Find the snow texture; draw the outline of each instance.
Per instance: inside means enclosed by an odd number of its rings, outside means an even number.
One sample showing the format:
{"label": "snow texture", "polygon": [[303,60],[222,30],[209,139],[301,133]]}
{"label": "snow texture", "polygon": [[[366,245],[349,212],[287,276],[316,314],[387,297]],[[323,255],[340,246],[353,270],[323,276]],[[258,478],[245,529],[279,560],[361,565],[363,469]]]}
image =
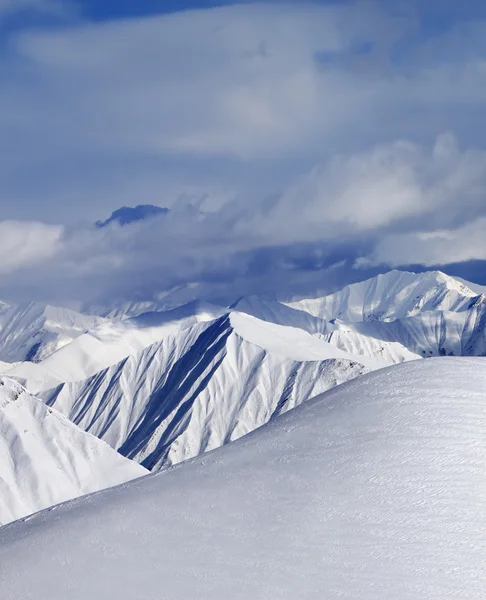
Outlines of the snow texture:
{"label": "snow texture", "polygon": [[81,381],[118,362],[130,355],[134,355],[150,345],[197,323],[212,320],[226,313],[225,309],[204,302],[195,302],[174,310],[163,312],[148,312],[137,317],[118,321],[105,321],[97,327],[85,332],[76,339],[39,363],[25,362],[9,370],[9,376],[16,378],[32,392],[36,394],[64,382]]}

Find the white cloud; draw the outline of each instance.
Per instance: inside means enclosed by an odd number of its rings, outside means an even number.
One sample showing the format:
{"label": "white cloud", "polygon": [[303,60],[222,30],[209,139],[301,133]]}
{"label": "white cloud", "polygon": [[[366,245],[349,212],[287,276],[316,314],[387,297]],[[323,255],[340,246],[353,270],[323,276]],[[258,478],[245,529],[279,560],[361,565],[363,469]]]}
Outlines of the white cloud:
{"label": "white cloud", "polygon": [[47,119],[43,127],[62,126],[64,142],[69,135],[76,134],[77,141],[112,148],[121,145],[156,153],[174,152],[204,155],[232,155],[244,159],[277,154],[313,136],[316,119],[331,125],[336,111],[348,112],[352,107],[336,99],[336,76],[319,71],[314,55],[320,51],[340,53],[357,40],[371,36],[369,22],[353,23],[351,28],[342,21],[345,12],[341,9],[299,3],[278,5],[255,4],[189,12],[121,22],[85,26],[54,33],[26,33],[17,40],[16,47],[22,59],[31,61],[44,86],[35,107],[24,95],[22,111],[41,111]]}
{"label": "white cloud", "polygon": [[382,264],[392,266],[397,266],[411,264],[419,264],[427,267],[476,260],[486,260],[486,218],[483,217],[456,229],[450,230],[442,230],[420,233],[411,233],[386,237],[378,243],[372,256],[369,264]]}
{"label": "white cloud", "polygon": [[46,225],[41,223],[24,221],[0,221],[0,275],[6,275],[24,269],[40,266],[45,267],[45,263],[57,253],[61,247],[60,242],[64,227],[55,225]]}
{"label": "white cloud", "polygon": [[443,228],[454,226],[464,220],[485,212],[486,182],[486,150],[461,150],[452,134],[442,134],[431,148],[407,141],[378,146],[354,155],[334,157],[290,188],[277,202],[268,220],[258,213],[249,223],[248,229],[281,241],[348,240],[359,234],[375,234],[388,228],[421,228],[423,222]]}

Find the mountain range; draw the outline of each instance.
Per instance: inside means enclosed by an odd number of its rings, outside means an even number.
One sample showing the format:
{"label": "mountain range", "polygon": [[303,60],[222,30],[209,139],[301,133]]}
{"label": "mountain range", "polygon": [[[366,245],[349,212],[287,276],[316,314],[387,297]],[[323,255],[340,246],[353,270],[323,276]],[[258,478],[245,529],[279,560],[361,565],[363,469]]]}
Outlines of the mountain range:
{"label": "mountain range", "polygon": [[[65,597],[71,581],[79,582],[72,598],[102,598],[132,563],[133,583],[116,590],[115,598],[160,598],[155,580],[166,581],[165,598],[315,597],[318,589],[327,598],[416,598],[427,580],[433,598],[480,598],[479,560],[482,494],[478,482],[484,474],[483,395],[486,376],[486,297],[482,288],[437,272],[417,273],[392,271],[325,296],[284,301],[256,296],[237,298],[227,305],[197,300],[165,311],[156,303],[141,303],[138,311],[114,305],[111,315],[88,314],[40,304],[25,306],[0,304],[0,523],[24,519],[0,530],[1,597],[32,597],[34,581],[43,581],[43,558],[35,563],[28,539],[59,566],[66,555],[75,557],[52,586],[41,591],[48,598]],[[440,536],[445,530],[462,555],[472,577],[466,580],[453,570],[455,553]],[[50,506],[120,483],[124,486],[60,506],[52,516]],[[16,556],[24,555],[30,576],[19,581]],[[92,573],[98,561],[105,575],[82,580],[82,570]],[[250,584],[249,572],[260,581],[260,592]],[[79,549],[69,555],[66,544],[73,539]],[[431,543],[439,549],[432,557],[425,550]],[[398,536],[404,541],[394,549],[390,542]],[[290,558],[297,569],[282,570]],[[370,568],[378,555],[381,571]],[[441,564],[442,576],[433,575]]]}
{"label": "mountain range", "polygon": [[[9,353],[19,359],[32,340],[38,340],[37,353],[45,358],[39,361],[27,360],[1,367],[4,373],[19,382],[82,429],[104,441],[120,453],[152,470],[169,466],[235,440],[321,392],[367,372],[406,361],[436,356],[486,356],[486,297],[440,271],[420,274],[392,271],[372,279],[349,286],[329,296],[286,303],[254,296],[241,298],[228,307],[197,301],[169,311],[146,312],[136,317],[109,319],[46,307],[34,313],[51,316],[49,320],[24,318],[29,313],[19,309],[0,333],[8,342]],[[16,320],[15,337],[10,332],[10,322]],[[82,332],[81,326],[92,322],[95,326]]]}

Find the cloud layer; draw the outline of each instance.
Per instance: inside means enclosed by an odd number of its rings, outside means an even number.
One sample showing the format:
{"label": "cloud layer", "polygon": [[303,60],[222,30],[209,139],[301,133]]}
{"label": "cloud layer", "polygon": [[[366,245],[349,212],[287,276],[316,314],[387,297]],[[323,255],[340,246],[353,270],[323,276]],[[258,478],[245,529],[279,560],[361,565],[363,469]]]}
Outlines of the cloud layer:
{"label": "cloud layer", "polygon": [[[0,225],[0,252],[7,257],[1,268],[0,294],[22,299],[39,298],[62,302],[140,298],[177,285],[198,284],[218,293],[282,290],[307,280],[314,272],[346,259],[346,264],[382,268],[416,263],[426,266],[486,258],[480,231],[486,217],[486,155],[484,149],[486,114],[486,23],[466,11],[435,32],[428,31],[421,3],[357,1],[334,4],[292,2],[253,3],[150,17],[92,23],[65,11],[56,26],[9,30],[2,48],[0,76],[0,206],[4,220]],[[174,208],[169,218],[98,232],[90,224],[123,204],[153,203]],[[25,7],[64,7],[63,3],[26,0]],[[3,3],[0,12],[12,11],[12,3]],[[360,277],[348,268],[347,277]]]}
{"label": "cloud layer", "polygon": [[179,286],[198,285],[205,295],[238,295],[234,284],[238,280],[238,293],[289,292],[301,273],[330,267],[339,251],[358,267],[393,266],[420,263],[426,266],[486,258],[484,199],[486,195],[486,151],[461,149],[453,136],[445,133],[430,148],[404,141],[378,146],[359,154],[333,157],[278,195],[244,203],[239,199],[225,202],[219,210],[202,212],[190,205],[178,205],[168,215],[122,227],[116,224],[101,230],[92,226],[72,229],[31,223],[0,222],[0,253],[13,258],[2,265],[3,281],[7,286],[27,294],[47,293],[61,302],[76,300],[83,302],[153,298],[157,293]]}

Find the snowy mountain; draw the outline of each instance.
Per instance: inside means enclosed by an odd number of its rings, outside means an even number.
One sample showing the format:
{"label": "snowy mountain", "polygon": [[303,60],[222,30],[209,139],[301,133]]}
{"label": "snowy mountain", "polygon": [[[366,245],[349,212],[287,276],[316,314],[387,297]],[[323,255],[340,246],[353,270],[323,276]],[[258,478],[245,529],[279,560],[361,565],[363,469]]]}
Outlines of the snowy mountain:
{"label": "snowy mountain", "polygon": [[393,271],[366,281],[351,285],[336,293],[322,298],[301,300],[288,305],[255,297],[240,300],[236,305],[237,309],[271,322],[288,323],[301,328],[350,353],[377,358],[391,364],[419,357],[451,355],[462,356],[486,356],[486,296],[474,292],[464,284],[440,272],[418,274],[398,271]]}
{"label": "snowy mountain", "polygon": [[328,341],[347,351],[361,353],[350,341],[357,336],[362,340],[370,341],[378,339],[393,345],[398,345],[417,355],[425,357],[450,355],[455,356],[486,356],[486,302],[480,302],[468,309],[457,312],[447,311],[426,311],[411,317],[382,322],[378,321],[346,324],[341,322],[335,322],[336,330],[329,337]]}
{"label": "snowy mountain", "polygon": [[83,429],[101,438],[124,455],[141,463],[149,469],[155,469],[181,461],[217,447],[242,436],[314,395],[372,369],[380,368],[386,364],[369,358],[353,356],[299,329],[271,324],[241,313],[233,313],[182,330],[82,382],[68,383],[40,395],[50,406],[54,406]]}
{"label": "snowy mountain", "polygon": [[347,322],[378,320],[392,320],[418,314],[425,311],[436,310],[455,312],[468,309],[479,303],[486,303],[486,298],[479,296],[464,284],[438,271],[419,274],[395,270],[365,281],[350,285],[335,293],[322,298],[312,299],[305,299],[295,302],[287,303],[290,307],[307,312],[312,315],[328,321],[338,319]]}
{"label": "snowy mountain", "polygon": [[201,301],[201,298],[210,297],[210,286],[205,286],[198,284],[183,284],[159,293],[152,300],[143,300],[127,301],[114,304],[96,304],[90,303],[83,306],[83,313],[89,314],[98,315],[111,320],[118,320],[135,317],[148,312],[157,312],[168,311],[179,308],[185,305]]}
{"label": "snowy mountain", "polygon": [[37,363],[28,362],[1,367],[31,391],[59,410],[84,430],[98,436],[125,455],[152,469],[174,464],[238,438],[318,393],[367,371],[389,365],[431,356],[456,355],[486,355],[486,300],[463,284],[441,273],[416,274],[396,271],[346,288],[340,293],[316,300],[304,300],[290,306],[279,302],[254,296],[242,298],[229,309],[197,301],[170,311],[145,313],[134,318],[117,321],[105,320]]}
{"label": "snowy mountain", "polygon": [[62,415],[31,395],[18,383],[1,376],[0,381],[0,525],[63,501],[91,492],[127,481],[145,474],[144,469],[113,451],[108,445],[93,436],[82,431]]}
{"label": "snowy mountain", "polygon": [[402,364],[355,379],[272,421],[242,440],[169,470],[90,497],[74,501],[0,529],[0,597],[91,600],[143,598],[147,600],[198,598],[202,600],[292,599],[419,600],[483,600],[485,596],[486,462],[486,364],[483,358],[439,358]]}
{"label": "snowy mountain", "polygon": [[13,306],[3,305],[0,312],[0,360],[9,363],[21,361],[40,361],[85,332],[105,322],[103,318],[96,316],[85,315],[69,309],[34,303],[25,305]]}

